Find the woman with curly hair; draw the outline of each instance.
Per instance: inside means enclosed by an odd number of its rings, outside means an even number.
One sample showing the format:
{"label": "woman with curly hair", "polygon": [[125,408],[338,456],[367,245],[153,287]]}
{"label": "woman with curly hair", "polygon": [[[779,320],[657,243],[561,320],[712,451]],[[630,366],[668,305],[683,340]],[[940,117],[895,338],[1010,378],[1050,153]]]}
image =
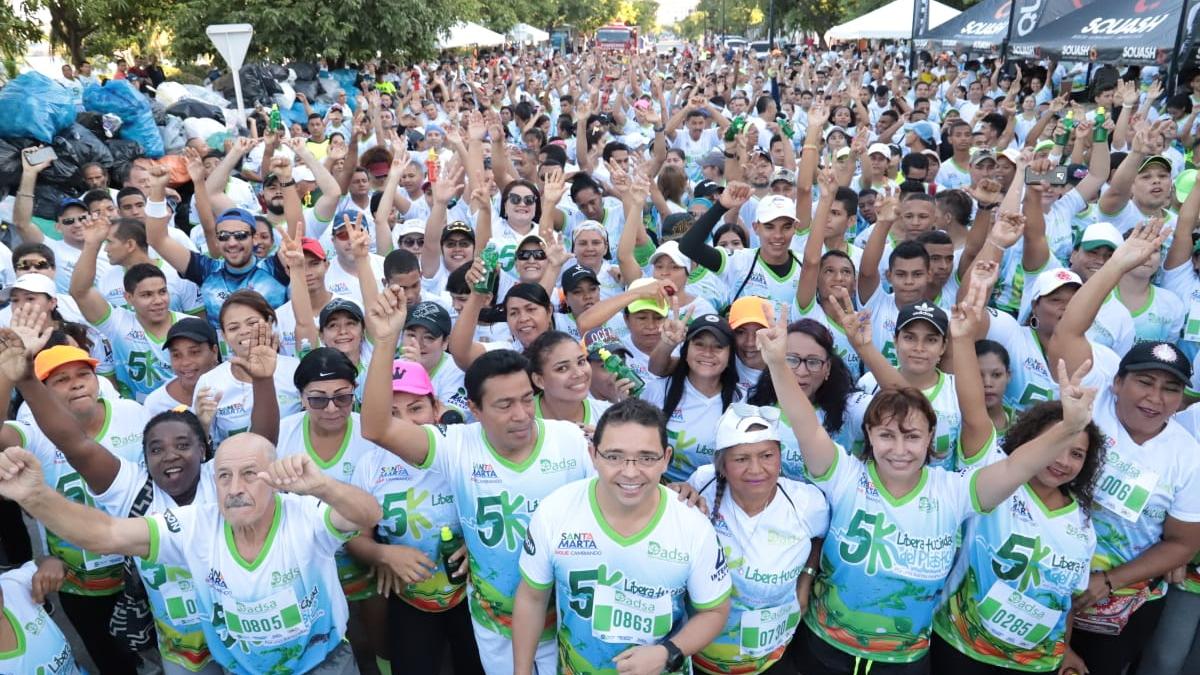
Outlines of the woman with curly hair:
{"label": "woman with curly hair", "polygon": [[[824,429],[843,447],[850,447],[851,435],[846,412],[849,402],[867,396],[856,387],[853,375],[835,348],[834,337],[830,330],[816,320],[800,319],[789,324],[787,328],[787,363],[796,381],[813,406]],[[782,475],[792,480],[804,480],[804,466],[799,446],[794,434],[785,432],[781,435],[782,455]],[[759,406],[779,406],[775,385],[769,372],[764,370],[748,398],[748,404]],[[787,418],[780,418],[783,425],[790,426]]]}
{"label": "woman with curly hair", "polygon": [[[968,520],[958,564],[946,588],[952,592],[933,618],[932,671],[971,674],[1086,671],[1082,660],[1067,646],[1073,596],[1086,589],[1096,540],[1091,518],[1094,491],[1104,457],[1103,437],[1095,423],[1091,422],[1059,446],[1058,454],[1000,506]],[[979,284],[971,286],[963,304],[955,308],[951,323],[957,393],[963,416],[958,463],[966,472],[991,465],[1046,432],[1064,418],[1061,402],[1042,402],[1027,410],[1008,427],[1002,443],[997,443],[997,431],[988,409],[974,340],[983,305],[987,289]]]}

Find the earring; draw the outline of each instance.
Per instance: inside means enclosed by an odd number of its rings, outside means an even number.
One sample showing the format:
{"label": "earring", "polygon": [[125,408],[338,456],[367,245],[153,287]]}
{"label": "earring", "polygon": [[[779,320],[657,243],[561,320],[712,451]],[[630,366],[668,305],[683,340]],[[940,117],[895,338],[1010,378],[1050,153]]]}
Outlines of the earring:
{"label": "earring", "polygon": [[1031,315],[1027,322],[1030,327],[1036,329],[1038,326],[1038,321],[1036,316]]}

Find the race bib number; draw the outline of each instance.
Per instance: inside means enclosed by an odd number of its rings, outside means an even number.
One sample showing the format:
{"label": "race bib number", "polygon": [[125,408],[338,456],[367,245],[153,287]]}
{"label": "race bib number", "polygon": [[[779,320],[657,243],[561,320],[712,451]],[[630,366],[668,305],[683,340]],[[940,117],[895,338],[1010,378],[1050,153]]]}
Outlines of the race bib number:
{"label": "race bib number", "polygon": [[593,637],[608,643],[649,644],[668,636],[673,623],[673,609],[670,595],[651,598],[631,594],[615,587],[601,585],[596,587],[592,623]]}
{"label": "race bib number", "polygon": [[175,582],[167,582],[162,584],[159,589],[162,595],[168,617],[173,625],[177,627],[190,626],[200,623],[201,619],[198,609],[194,585],[191,580],[182,580]]}
{"label": "race bib number", "polygon": [[1061,611],[1048,608],[1001,581],[997,580],[979,605],[979,609],[982,625],[992,635],[1005,642],[1026,649],[1031,649],[1042,643],[1057,624]]}
{"label": "race bib number", "polygon": [[1200,303],[1192,302],[1189,309],[1189,312],[1185,326],[1183,338],[1184,340],[1196,342],[1200,340]]}
{"label": "race bib number", "polygon": [[274,646],[286,643],[305,634],[309,628],[303,617],[294,591],[290,588],[286,588],[262,600],[245,602],[234,600],[229,604],[223,605],[227,628],[230,635],[236,639],[266,646]]}
{"label": "race bib number", "polygon": [[762,657],[770,654],[783,645],[794,632],[800,620],[799,603],[794,599],[789,603],[767,609],[746,611],[742,615],[740,629],[741,654],[751,657]]}
{"label": "race bib number", "polygon": [[1102,475],[1095,492],[1095,500],[1104,507],[1130,522],[1138,521],[1158,481],[1158,474],[1149,471],[1133,460],[1122,457],[1106,461]]}

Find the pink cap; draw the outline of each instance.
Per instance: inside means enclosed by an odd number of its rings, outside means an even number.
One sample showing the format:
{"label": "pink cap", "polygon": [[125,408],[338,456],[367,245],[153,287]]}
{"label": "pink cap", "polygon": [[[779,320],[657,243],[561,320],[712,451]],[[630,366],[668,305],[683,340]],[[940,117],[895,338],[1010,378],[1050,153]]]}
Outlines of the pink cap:
{"label": "pink cap", "polygon": [[404,392],[422,396],[433,394],[433,387],[429,376],[425,369],[419,363],[401,359],[396,359],[393,364],[392,385],[393,392]]}

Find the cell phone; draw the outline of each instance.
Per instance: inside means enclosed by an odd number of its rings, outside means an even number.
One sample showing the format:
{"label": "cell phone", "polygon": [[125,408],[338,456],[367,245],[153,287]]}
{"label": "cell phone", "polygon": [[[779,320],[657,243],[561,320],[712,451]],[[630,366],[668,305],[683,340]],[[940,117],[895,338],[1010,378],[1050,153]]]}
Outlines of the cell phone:
{"label": "cell phone", "polygon": [[1025,170],[1025,185],[1038,184],[1044,182],[1054,186],[1061,186],[1067,184],[1067,167],[1063,166],[1057,166],[1046,172],[1042,173],[1033,172],[1033,167],[1027,166]]}
{"label": "cell phone", "polygon": [[32,165],[39,164],[46,161],[53,161],[57,159],[57,155],[52,146],[45,146],[34,150],[26,152],[27,161]]}

